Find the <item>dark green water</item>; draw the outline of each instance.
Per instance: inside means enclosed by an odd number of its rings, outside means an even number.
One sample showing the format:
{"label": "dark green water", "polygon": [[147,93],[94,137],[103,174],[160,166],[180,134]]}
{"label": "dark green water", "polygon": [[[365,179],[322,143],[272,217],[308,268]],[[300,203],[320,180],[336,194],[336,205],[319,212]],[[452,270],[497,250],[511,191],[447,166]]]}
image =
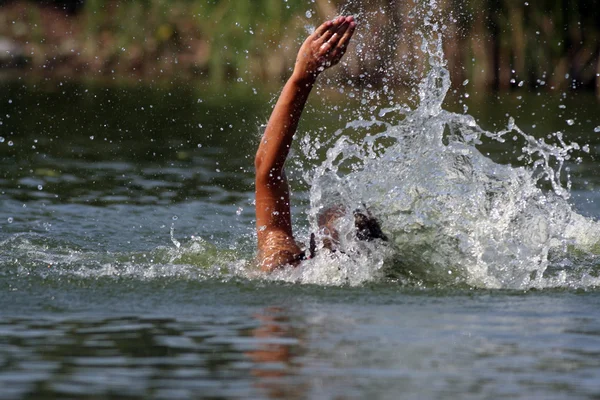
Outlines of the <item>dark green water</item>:
{"label": "dark green water", "polygon": [[[514,398],[533,399],[597,398],[600,393],[600,291],[584,277],[567,288],[522,291],[478,289],[462,285],[403,285],[388,278],[353,287],[281,283],[258,275],[251,262],[254,253],[253,160],[260,125],[268,118],[274,94],[236,91],[216,93],[206,89],[98,88],[55,83],[41,87],[10,85],[0,87],[0,230],[0,399],[79,398],[391,398]],[[573,184],[571,203],[579,213],[596,221],[600,215],[598,152],[600,143],[598,104],[591,96],[575,93],[566,96],[513,94],[468,99],[469,111],[485,129],[501,129],[511,114],[522,128],[541,137],[558,130],[591,150],[580,163],[569,162]],[[300,130],[323,138],[364,112],[355,99],[313,99]],[[295,199],[294,219],[299,227],[306,227],[307,189],[300,172],[313,168],[298,150],[290,169]],[[480,148],[497,162],[516,163],[516,146],[484,143]],[[457,100],[448,100],[448,108],[462,110]]]}

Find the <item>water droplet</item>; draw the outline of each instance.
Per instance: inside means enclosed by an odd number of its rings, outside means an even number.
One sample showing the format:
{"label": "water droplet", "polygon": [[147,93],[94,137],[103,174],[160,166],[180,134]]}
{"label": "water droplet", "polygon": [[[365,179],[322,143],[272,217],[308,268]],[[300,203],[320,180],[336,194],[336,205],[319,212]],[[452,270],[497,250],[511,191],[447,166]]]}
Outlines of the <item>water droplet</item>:
{"label": "water droplet", "polygon": [[600,131],[600,126],[598,126],[594,128],[594,132],[599,133]]}
{"label": "water droplet", "polygon": [[8,146],[12,146],[15,144],[11,141],[9,141],[8,144]]}
{"label": "water droplet", "polygon": [[469,79],[465,79],[467,80],[464,80],[462,84],[464,85],[462,86],[466,86],[469,82]]}
{"label": "water droplet", "polygon": [[172,218],[172,220],[176,221],[177,219],[178,221],[178,216],[176,215],[175,214]]}
{"label": "water droplet", "polygon": [[566,123],[570,126],[574,125],[575,121],[573,119],[569,119],[565,121],[567,122]]}
{"label": "water droplet", "polygon": [[10,216],[7,220],[9,224],[13,222],[13,218],[11,217]]}
{"label": "water droplet", "polygon": [[306,18],[310,18],[312,17],[312,13],[309,9],[307,12],[306,10],[305,16],[306,14]]}
{"label": "water droplet", "polygon": [[42,185],[38,185],[37,188],[39,190],[43,190],[43,186]]}
{"label": "water droplet", "polygon": [[513,130],[515,126],[515,122],[513,117],[509,117],[509,120],[507,126],[507,130],[509,130],[509,131]]}
{"label": "water droplet", "polygon": [[237,216],[241,215],[242,211],[243,213],[243,209],[242,207],[238,207],[238,209],[236,211],[236,215],[239,215]]}
{"label": "water droplet", "polygon": [[[174,234],[174,224],[172,224],[170,230],[170,235],[172,242],[175,246],[177,248],[179,248],[181,244],[180,243],[180,242],[175,239]],[[174,219],[176,218],[175,216]],[[152,259],[151,261],[153,261]]]}
{"label": "water droplet", "polygon": [[0,143],[3,143],[5,141],[4,137],[1,137],[0,135]]}
{"label": "water droplet", "polygon": [[93,135],[89,137],[91,139],[89,140],[94,140],[94,136]]}
{"label": "water droplet", "polygon": [[524,85],[524,81],[520,81],[518,85],[520,87],[522,87]]}

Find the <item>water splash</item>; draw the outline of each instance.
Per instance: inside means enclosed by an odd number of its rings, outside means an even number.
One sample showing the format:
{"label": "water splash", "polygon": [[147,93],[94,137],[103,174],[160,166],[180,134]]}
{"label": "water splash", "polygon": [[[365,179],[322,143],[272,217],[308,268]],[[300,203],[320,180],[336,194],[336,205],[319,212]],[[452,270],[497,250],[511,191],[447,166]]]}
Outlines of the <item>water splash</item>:
{"label": "water splash", "polygon": [[[321,247],[318,256],[299,267],[279,271],[266,278],[327,285],[358,285],[366,282],[395,280],[406,285],[501,288],[562,287],[586,288],[600,285],[600,228],[597,222],[577,214],[569,205],[570,183],[564,165],[580,145],[566,141],[560,132],[553,133],[556,143],[539,140],[523,131],[510,118],[505,129],[495,132],[483,130],[471,115],[451,113],[442,107],[451,84],[442,47],[443,25],[436,13],[436,1],[428,1],[415,8],[412,19],[422,21],[417,32],[426,67],[407,105],[389,105],[389,89],[371,89],[365,94],[366,100],[379,101],[378,107],[366,101],[362,114],[370,117],[354,119],[325,142],[309,135],[300,139],[302,151],[309,160],[318,159],[320,152],[327,150],[325,160],[305,170],[305,179],[310,185],[309,231],[320,233],[316,218],[321,210],[342,204],[348,211],[366,206],[380,221],[385,232],[391,240],[387,243],[356,241],[352,217],[338,220],[341,252],[331,253]],[[57,280],[65,279],[202,280],[208,279],[265,278],[251,262],[253,250],[245,248],[229,250],[199,238],[178,241],[175,237],[173,224],[166,242],[172,245],[134,253],[107,253],[32,234],[17,234],[0,243],[0,275],[22,282],[23,277]],[[519,159],[521,167],[498,164],[480,152],[477,147],[485,141],[502,142],[514,135],[524,143]]]}
{"label": "water splash", "polygon": [[21,285],[24,278],[57,281],[64,279],[79,279],[90,281],[101,279],[126,279],[146,281],[171,279],[182,280],[198,280],[217,279],[222,281],[255,276],[254,269],[248,267],[248,262],[235,251],[223,249],[199,237],[194,237],[178,246],[161,246],[145,252],[124,252],[120,253],[96,251],[76,247],[72,243],[33,233],[15,234],[0,243],[0,276],[5,279],[15,278]]}
{"label": "water splash", "polygon": [[[311,186],[309,218],[312,232],[319,232],[317,217],[322,210],[342,205],[347,211],[366,206],[380,219],[384,229],[392,239],[390,243],[362,243],[356,239],[350,213],[338,223],[341,252],[318,257],[298,269],[281,274],[281,278],[304,282],[336,284],[342,283],[357,284],[367,281],[393,278],[409,284],[428,285],[466,285],[490,288],[535,288],[563,286],[581,287],[600,285],[599,269],[600,225],[579,215],[569,205],[570,178],[563,166],[581,146],[566,141],[560,132],[553,133],[556,143],[534,138],[519,128],[511,117],[505,129],[495,132],[483,130],[470,115],[450,112],[442,106],[451,85],[442,46],[443,24],[438,22],[436,1],[429,1],[417,6],[413,13],[424,21],[419,31],[422,52],[426,55],[427,69],[417,88],[418,104],[412,108],[405,105],[378,109],[369,120],[354,120],[336,134],[323,162],[304,176]],[[521,167],[499,164],[482,154],[476,147],[486,141],[504,142],[507,136],[518,136],[524,143],[520,157]],[[307,158],[314,159],[323,144],[309,136],[302,139],[302,149]]]}

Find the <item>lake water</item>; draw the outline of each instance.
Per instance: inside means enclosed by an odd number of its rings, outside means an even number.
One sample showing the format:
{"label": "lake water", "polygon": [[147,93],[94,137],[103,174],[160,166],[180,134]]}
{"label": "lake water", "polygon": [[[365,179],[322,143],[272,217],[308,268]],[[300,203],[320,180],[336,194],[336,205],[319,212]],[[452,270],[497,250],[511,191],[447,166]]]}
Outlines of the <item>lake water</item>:
{"label": "lake water", "polygon": [[[393,243],[364,249],[349,239],[347,254],[356,254],[355,260],[328,254],[303,268],[263,277],[254,266],[253,160],[261,125],[268,118],[276,93],[256,92],[247,87],[217,91],[188,83],[178,87],[103,87],[48,82],[4,84],[0,92],[0,399],[79,398],[454,398],[592,399],[600,395],[599,195],[600,120],[597,101],[588,93],[514,93],[447,97],[443,107],[459,114],[381,112],[383,100],[354,89],[331,97],[313,97],[302,122],[289,167],[294,195],[294,222],[302,240],[311,230],[315,209],[328,189],[344,194],[342,201],[364,201],[376,212]],[[569,168],[571,191],[560,197],[547,178],[530,185],[522,137],[510,133],[504,143],[482,136],[480,145],[442,130],[439,143],[426,136],[442,122],[468,134],[475,124],[458,119],[466,106],[479,125],[493,133],[506,129],[509,114],[524,132],[555,143],[557,130],[586,150],[573,150],[563,169]],[[480,191],[492,207],[472,215]],[[441,156],[430,154],[413,136],[438,147]],[[496,215],[517,206],[511,218]],[[441,168],[450,157],[455,169]],[[568,182],[565,173],[557,181],[564,187]],[[376,163],[354,160],[361,154]],[[412,151],[394,153],[399,145]],[[371,147],[362,138],[375,138]]]}

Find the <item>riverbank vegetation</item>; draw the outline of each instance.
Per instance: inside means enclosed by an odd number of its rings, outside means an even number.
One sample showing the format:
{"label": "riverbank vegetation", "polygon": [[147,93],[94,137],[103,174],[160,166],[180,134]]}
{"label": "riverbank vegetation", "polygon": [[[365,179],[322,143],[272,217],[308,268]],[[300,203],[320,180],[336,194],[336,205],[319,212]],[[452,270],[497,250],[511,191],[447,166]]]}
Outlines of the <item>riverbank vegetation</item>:
{"label": "riverbank vegetation", "polygon": [[[49,77],[104,80],[167,81],[182,77],[202,79],[216,85],[239,81],[257,84],[277,84],[288,75],[301,40],[315,24],[340,13],[352,13],[365,22],[360,26],[344,67],[338,73],[358,84],[380,87],[414,83],[414,72],[423,69],[423,57],[418,53],[420,38],[415,33],[422,21],[410,13],[414,5],[411,1],[387,0],[354,1],[332,0],[144,0],[0,1],[0,64],[10,76]],[[504,90],[519,86],[586,89],[600,91],[600,9],[593,0],[542,0],[529,2],[510,0],[438,0],[438,7],[444,18],[445,51],[453,82],[458,85],[468,79],[475,88]]]}

